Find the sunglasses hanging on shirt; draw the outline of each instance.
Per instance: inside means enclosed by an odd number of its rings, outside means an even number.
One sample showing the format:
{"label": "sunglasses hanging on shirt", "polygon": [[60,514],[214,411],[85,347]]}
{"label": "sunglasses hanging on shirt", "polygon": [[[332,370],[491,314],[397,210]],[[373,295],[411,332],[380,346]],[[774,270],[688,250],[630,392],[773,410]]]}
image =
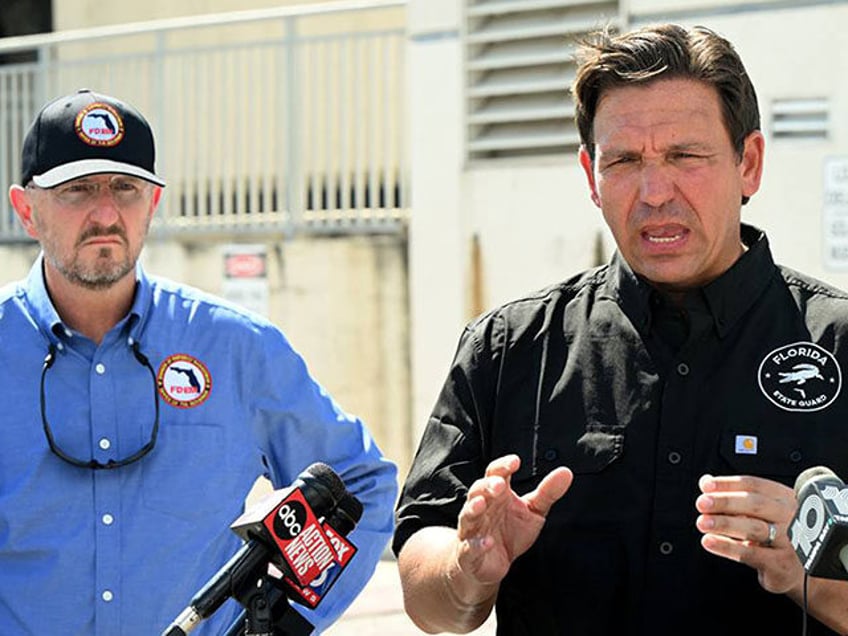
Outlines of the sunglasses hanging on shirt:
{"label": "sunglasses hanging on shirt", "polygon": [[159,400],[157,390],[156,374],[147,357],[141,353],[137,342],[132,342],[131,347],[134,356],[138,363],[148,369],[153,381],[153,391],[155,411],[155,418],[150,439],[145,445],[136,452],[122,459],[116,460],[110,459],[106,464],[93,459],[87,461],[76,458],[66,452],[59,447],[55,440],[46,415],[45,381],[48,370],[52,367],[56,360],[56,346],[51,343],[43,364],[40,383],[40,406],[43,429],[51,451],[57,456],[66,462],[77,467],[93,469],[115,469],[136,462],[149,453],[155,445],[159,427]]}

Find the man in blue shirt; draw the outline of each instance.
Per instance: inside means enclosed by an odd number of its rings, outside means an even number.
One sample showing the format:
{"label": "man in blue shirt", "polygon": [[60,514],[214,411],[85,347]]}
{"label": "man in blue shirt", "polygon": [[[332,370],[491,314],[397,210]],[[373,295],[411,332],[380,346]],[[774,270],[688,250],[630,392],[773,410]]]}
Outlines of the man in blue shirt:
{"label": "man in blue shirt", "polygon": [[[258,476],[265,474],[277,489],[289,485],[308,465],[319,461],[331,467],[363,506],[362,518],[348,538],[359,550],[330,593],[315,610],[296,607],[319,632],[335,621],[368,581],[392,531],[392,511],[397,491],[396,466],[382,455],[363,423],[343,411],[313,378],[284,335],[270,322],[197,290],[146,274],[137,261],[165,182],[154,172],[154,137],[144,117],[131,106],[110,96],[81,91],[50,102],[41,110],[26,136],[22,156],[22,185],[10,188],[11,203],[28,234],[39,241],[42,251],[27,278],[0,291],[0,393],[5,410],[0,417],[0,634],[159,635],[197,592],[241,546],[229,526],[242,512],[244,499]],[[221,634],[243,608],[232,599],[197,628],[196,634]]]}

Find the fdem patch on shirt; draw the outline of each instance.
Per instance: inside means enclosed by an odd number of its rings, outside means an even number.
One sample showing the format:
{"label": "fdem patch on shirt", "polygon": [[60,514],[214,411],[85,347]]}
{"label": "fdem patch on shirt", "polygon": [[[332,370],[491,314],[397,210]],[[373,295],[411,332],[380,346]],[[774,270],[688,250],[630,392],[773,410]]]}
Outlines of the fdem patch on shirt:
{"label": "fdem patch on shirt", "polygon": [[841,370],[835,357],[828,351],[812,342],[797,342],[774,349],[762,360],[758,373],[759,385],[764,395],[774,404],[780,408],[789,411],[815,411],[823,409],[832,404],[840,392],[842,380]]}
{"label": "fdem patch on shirt", "polygon": [[157,375],[157,384],[159,393],[163,400],[172,406],[180,408],[189,408],[197,406],[204,402],[209,396],[211,389],[211,376],[206,366],[196,358],[187,354],[173,354],[165,359],[160,365]]}

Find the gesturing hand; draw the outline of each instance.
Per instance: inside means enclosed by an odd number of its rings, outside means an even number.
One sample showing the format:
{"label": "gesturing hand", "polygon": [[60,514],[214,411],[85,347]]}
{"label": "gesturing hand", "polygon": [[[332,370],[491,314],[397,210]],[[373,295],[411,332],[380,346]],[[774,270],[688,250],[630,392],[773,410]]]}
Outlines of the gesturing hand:
{"label": "gesturing hand", "polygon": [[565,493],[572,483],[573,475],[569,468],[559,467],[547,474],[535,490],[523,496],[518,496],[510,486],[511,476],[520,468],[520,458],[516,455],[507,455],[494,460],[488,465],[484,477],[474,482],[469,490],[466,501],[459,515],[457,532],[460,542],[457,557],[457,564],[464,575],[474,578],[481,585],[497,585],[506,575],[512,562],[532,545],[538,537],[550,509]]}

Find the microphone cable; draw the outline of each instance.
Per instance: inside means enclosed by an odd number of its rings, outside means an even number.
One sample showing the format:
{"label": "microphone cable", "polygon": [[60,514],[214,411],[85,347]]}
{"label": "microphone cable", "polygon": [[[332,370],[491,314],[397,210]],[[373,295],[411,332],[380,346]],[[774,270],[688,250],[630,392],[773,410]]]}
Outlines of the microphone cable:
{"label": "microphone cable", "polygon": [[803,603],[802,626],[802,636],[806,636],[807,634],[808,601],[808,574],[806,569],[804,573],[803,586]]}

